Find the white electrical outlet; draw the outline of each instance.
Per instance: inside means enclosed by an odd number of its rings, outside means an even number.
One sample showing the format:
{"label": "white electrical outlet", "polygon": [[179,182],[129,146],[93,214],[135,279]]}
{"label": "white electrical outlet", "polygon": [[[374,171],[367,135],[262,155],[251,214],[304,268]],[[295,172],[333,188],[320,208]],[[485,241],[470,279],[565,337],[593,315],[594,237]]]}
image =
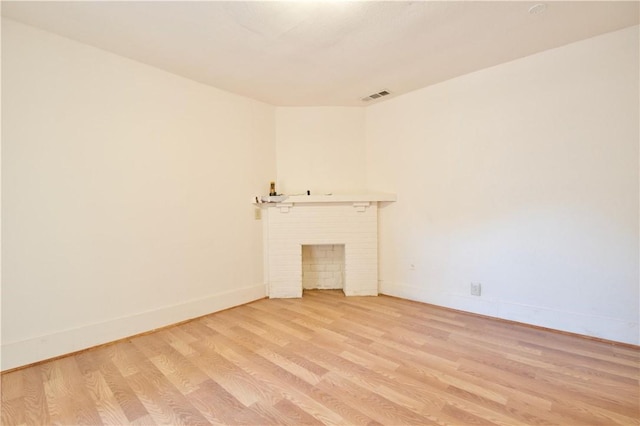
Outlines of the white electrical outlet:
{"label": "white electrical outlet", "polygon": [[472,282],[470,286],[470,291],[471,295],[477,296],[481,296],[481,283],[474,283]]}
{"label": "white electrical outlet", "polygon": [[259,208],[255,208],[254,211],[254,219],[257,220],[261,220],[261,209]]}

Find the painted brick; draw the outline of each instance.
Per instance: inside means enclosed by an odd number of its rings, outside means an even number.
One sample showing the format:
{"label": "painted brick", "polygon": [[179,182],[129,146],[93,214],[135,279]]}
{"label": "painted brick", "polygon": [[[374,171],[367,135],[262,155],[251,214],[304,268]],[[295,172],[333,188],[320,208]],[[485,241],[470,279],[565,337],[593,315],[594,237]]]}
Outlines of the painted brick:
{"label": "painted brick", "polygon": [[316,205],[294,205],[285,213],[275,206],[268,206],[265,222],[265,269],[270,297],[300,297],[303,284],[305,288],[343,288],[346,295],[377,295],[377,206],[374,202],[362,212],[357,212],[351,203]]}

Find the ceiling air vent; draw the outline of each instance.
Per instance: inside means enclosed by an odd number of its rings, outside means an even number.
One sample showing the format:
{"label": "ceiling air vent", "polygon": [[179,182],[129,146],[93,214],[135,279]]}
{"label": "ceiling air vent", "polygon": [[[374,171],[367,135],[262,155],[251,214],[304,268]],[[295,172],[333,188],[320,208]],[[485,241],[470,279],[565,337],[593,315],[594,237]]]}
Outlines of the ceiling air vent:
{"label": "ceiling air vent", "polygon": [[390,95],[390,92],[387,90],[382,90],[382,91],[375,93],[372,94],[362,98],[361,100],[365,102],[367,102],[378,99],[385,96]]}

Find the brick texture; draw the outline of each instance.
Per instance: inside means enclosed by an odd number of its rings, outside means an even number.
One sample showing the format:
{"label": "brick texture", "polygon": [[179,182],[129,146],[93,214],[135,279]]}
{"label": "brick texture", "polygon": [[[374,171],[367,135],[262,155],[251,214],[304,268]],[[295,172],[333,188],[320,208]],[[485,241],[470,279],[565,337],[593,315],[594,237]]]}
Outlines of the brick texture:
{"label": "brick texture", "polygon": [[[266,260],[265,264],[269,297],[274,298],[301,297],[303,286],[303,249],[307,255],[313,252],[318,256],[326,256],[330,251],[339,253],[344,259],[343,270],[326,271],[336,268],[335,263],[318,266],[324,269],[320,275],[320,270],[308,270],[310,281],[305,284],[314,288],[343,288],[345,295],[378,295],[377,260],[377,203],[373,202],[364,209],[354,207],[353,203],[309,204],[296,204],[288,209],[281,209],[276,205],[268,207],[265,224],[266,252]],[[340,274],[343,278],[342,286],[331,287],[327,277],[337,278]],[[303,246],[326,246],[320,249],[306,248]],[[336,274],[324,274],[324,272],[336,272]]]}
{"label": "brick texture", "polygon": [[302,285],[303,289],[344,289],[344,284],[345,256],[345,245],[325,245],[302,245]]}

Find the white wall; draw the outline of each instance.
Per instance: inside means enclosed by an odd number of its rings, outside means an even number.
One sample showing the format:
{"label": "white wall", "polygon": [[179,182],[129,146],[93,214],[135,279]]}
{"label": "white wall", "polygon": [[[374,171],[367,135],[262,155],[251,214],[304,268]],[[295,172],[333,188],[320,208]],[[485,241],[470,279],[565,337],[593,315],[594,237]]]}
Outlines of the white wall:
{"label": "white wall", "polygon": [[208,87],[85,45],[3,19],[2,34],[2,174],[2,267],[2,370],[98,344],[263,297],[261,223],[254,220],[250,197],[261,192],[275,174],[275,112],[274,107]]}
{"label": "white wall", "polygon": [[[398,194],[398,201],[380,211],[380,274],[381,292],[445,306],[628,343],[639,344],[639,201],[638,148],[639,144],[638,27],[629,28],[470,74],[369,107],[366,115],[368,186]],[[470,282],[482,282],[482,297],[469,296]]]}
{"label": "white wall", "polygon": [[276,111],[277,169],[277,192],[288,194],[302,194],[309,190],[315,195],[329,193],[337,194],[362,193],[365,189],[365,134],[364,130],[365,116],[365,109],[356,107],[278,107]]}
{"label": "white wall", "polygon": [[[381,290],[385,293],[539,325],[625,342],[640,343],[638,320],[638,217],[638,27],[613,33],[488,69],[365,108],[277,108],[227,93],[10,21],[2,20],[2,370],[115,339],[263,297],[261,223],[254,220],[249,197],[267,191],[268,181],[277,176],[281,192],[345,193],[365,190],[397,192],[399,199],[380,209]],[[469,297],[469,282],[483,283],[483,297]]]}

